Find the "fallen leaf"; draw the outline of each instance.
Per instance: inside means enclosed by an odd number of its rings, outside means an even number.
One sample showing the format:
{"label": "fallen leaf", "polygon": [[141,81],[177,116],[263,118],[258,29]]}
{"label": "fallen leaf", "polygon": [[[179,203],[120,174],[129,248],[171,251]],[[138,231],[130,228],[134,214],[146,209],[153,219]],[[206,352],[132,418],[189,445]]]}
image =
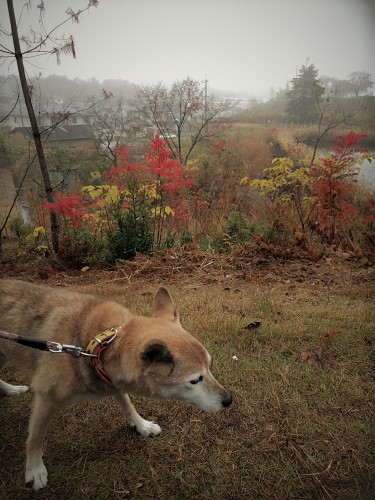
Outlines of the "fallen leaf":
{"label": "fallen leaf", "polygon": [[300,354],[300,361],[304,362],[308,361],[309,357],[310,359],[311,353],[308,351],[302,351]]}
{"label": "fallen leaf", "polygon": [[259,328],[261,326],[261,322],[259,321],[255,321],[248,324],[248,325],[244,327],[244,329],[251,330],[253,330]]}
{"label": "fallen leaf", "polygon": [[313,353],[316,357],[319,362],[322,362],[322,347],[318,347],[313,350]]}
{"label": "fallen leaf", "polygon": [[331,332],[326,332],[323,337],[326,338],[334,337],[338,335],[339,332],[335,331],[329,331]]}
{"label": "fallen leaf", "polygon": [[80,270],[83,272],[85,272],[89,270],[91,268],[89,266],[85,266]]}

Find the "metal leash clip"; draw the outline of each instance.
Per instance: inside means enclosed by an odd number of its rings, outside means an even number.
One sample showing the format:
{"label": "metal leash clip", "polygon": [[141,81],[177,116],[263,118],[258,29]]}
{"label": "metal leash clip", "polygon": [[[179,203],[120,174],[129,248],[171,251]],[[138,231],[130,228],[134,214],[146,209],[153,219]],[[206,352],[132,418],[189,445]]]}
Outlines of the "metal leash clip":
{"label": "metal leash clip", "polygon": [[48,341],[47,343],[47,347],[50,352],[55,353],[66,353],[71,355],[72,357],[77,358],[83,355],[83,356],[96,357],[95,355],[89,354],[81,347],[76,346],[72,345],[62,344],[56,342]]}

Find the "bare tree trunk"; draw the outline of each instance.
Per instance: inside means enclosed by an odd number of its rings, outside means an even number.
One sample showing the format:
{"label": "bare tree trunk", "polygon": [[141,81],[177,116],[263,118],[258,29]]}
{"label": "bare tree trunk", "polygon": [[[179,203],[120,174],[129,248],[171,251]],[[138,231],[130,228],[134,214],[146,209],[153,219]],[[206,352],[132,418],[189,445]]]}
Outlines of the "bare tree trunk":
{"label": "bare tree trunk", "polygon": [[[35,145],[36,151],[38,158],[47,200],[49,202],[54,203],[53,189],[51,183],[44,153],[41,136],[33,108],[31,97],[26,77],[23,61],[23,57],[20,46],[16,21],[13,4],[13,0],[7,0],[8,9],[13,41],[19,76],[22,90],[29,117]],[[59,230],[57,214],[52,212],[51,212],[50,216],[52,244],[54,251],[57,252],[59,247]]]}

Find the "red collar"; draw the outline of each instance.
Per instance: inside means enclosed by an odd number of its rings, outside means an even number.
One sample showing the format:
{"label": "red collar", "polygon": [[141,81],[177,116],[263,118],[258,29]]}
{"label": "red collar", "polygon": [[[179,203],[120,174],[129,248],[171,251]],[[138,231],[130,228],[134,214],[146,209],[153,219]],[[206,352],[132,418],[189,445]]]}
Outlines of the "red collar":
{"label": "red collar", "polygon": [[120,327],[108,329],[92,338],[88,344],[86,349],[86,353],[90,356],[87,356],[88,361],[95,371],[100,378],[109,385],[113,387],[113,384],[108,375],[104,367],[103,362],[101,358],[101,354],[108,348],[109,344],[113,341],[117,334],[117,332]]}

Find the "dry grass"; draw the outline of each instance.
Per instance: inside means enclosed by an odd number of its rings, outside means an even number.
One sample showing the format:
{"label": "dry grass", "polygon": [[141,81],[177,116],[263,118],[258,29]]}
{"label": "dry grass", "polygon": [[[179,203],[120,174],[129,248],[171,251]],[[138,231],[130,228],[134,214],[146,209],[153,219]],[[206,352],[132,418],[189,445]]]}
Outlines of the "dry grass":
{"label": "dry grass", "polygon": [[[234,405],[218,414],[207,414],[179,403],[136,400],[137,410],[146,418],[155,419],[163,428],[162,436],[154,439],[141,438],[128,427],[114,402],[108,400],[67,407],[53,419],[45,449],[45,460],[49,473],[49,486],[36,495],[23,485],[24,449],[31,396],[0,398],[1,439],[0,444],[0,498],[79,499],[83,498],[201,499],[369,499],[375,496],[374,431],[374,338],[375,311],[373,301],[374,271],[328,260],[319,264],[303,263],[250,262],[243,257],[230,258],[168,253],[157,261],[144,258],[110,272],[52,274],[48,280],[83,291],[98,292],[113,297],[137,311],[148,313],[152,292],[159,283],[168,284],[179,305],[183,324],[205,344],[214,356],[213,372],[234,394]],[[21,382],[23,377],[7,368],[6,381]],[[244,328],[254,320],[263,323],[259,329],[251,330]]]}

